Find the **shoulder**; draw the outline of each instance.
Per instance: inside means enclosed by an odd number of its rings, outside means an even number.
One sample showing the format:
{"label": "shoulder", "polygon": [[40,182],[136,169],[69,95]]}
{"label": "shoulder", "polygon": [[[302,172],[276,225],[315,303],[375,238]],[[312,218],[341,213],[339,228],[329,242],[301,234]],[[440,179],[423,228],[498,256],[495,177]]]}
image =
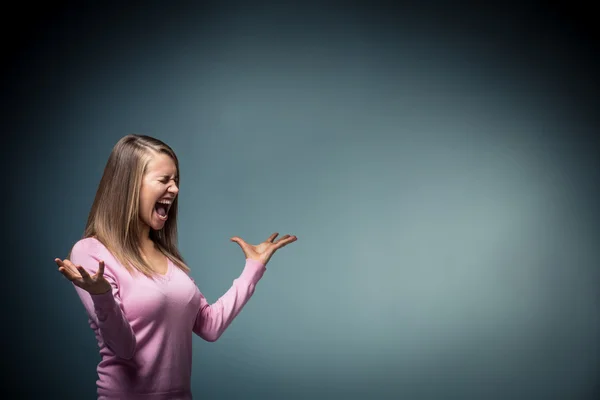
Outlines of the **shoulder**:
{"label": "shoulder", "polygon": [[81,265],[91,273],[96,273],[98,269],[100,261],[104,261],[105,271],[104,276],[119,286],[125,278],[127,271],[108,248],[104,244],[94,237],[89,237],[77,241],[73,246],[70,257],[70,261],[77,265]]}
{"label": "shoulder", "polygon": [[109,250],[98,240],[92,237],[88,237],[80,240],[75,243],[71,251],[70,258],[71,262],[77,265],[81,265],[90,270],[95,272],[97,269],[100,261],[104,261],[105,267],[105,273],[115,276],[120,269],[118,262]]}
{"label": "shoulder", "polygon": [[105,246],[97,239],[92,237],[88,237],[80,240],[75,243],[71,251],[72,256],[94,256],[98,257],[102,256],[108,252]]}

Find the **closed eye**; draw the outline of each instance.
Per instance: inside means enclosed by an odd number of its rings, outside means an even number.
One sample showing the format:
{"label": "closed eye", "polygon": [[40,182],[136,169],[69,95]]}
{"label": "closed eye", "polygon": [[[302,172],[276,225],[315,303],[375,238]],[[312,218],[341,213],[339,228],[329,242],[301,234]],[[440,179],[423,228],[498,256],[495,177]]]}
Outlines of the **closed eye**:
{"label": "closed eye", "polygon": [[[164,177],[160,179],[160,181],[161,183],[166,184],[171,180],[169,177]],[[177,177],[178,178],[173,178],[174,181],[178,186],[179,182],[179,178]]]}

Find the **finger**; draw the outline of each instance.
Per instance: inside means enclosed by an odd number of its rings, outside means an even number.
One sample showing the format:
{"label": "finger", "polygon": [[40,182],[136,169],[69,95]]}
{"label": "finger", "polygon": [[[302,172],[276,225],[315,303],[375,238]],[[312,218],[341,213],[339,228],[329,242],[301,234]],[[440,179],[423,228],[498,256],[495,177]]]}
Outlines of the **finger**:
{"label": "finger", "polygon": [[277,249],[282,248],[291,243],[297,240],[297,237],[295,236],[291,236],[287,235],[290,236],[284,240],[280,240],[280,241],[276,243],[277,247]]}
{"label": "finger", "polygon": [[83,279],[84,282],[86,282],[91,280],[91,278],[88,272],[84,267],[80,266],[76,266],[77,269]]}
{"label": "finger", "polygon": [[291,236],[288,234],[280,238],[276,241],[273,243],[277,243],[276,244],[283,240],[287,239],[287,238]]}
{"label": "finger", "polygon": [[269,236],[269,239],[268,237],[267,242],[269,242],[273,243],[274,239],[278,236],[278,233],[276,232]]}
{"label": "finger", "polygon": [[62,266],[58,268],[58,271],[66,278],[70,280],[71,280],[74,278],[70,271],[65,268],[65,267]]}
{"label": "finger", "polygon": [[97,276],[102,277],[104,273],[104,271],[105,265],[103,260],[99,261],[99,266],[97,274]]}
{"label": "finger", "polygon": [[236,236],[235,236],[230,239],[230,240],[237,243],[243,248],[249,245],[242,239]]}
{"label": "finger", "polygon": [[63,261],[61,259],[57,258],[55,258],[54,261],[57,265],[60,272],[61,267],[62,268],[64,268],[63,263]]}
{"label": "finger", "polygon": [[236,236],[235,236],[231,238],[230,241],[235,242],[239,245],[246,256],[248,255],[248,249],[249,245],[242,239]]}
{"label": "finger", "polygon": [[81,277],[73,274],[72,272],[64,267],[60,267],[58,270],[64,277],[79,287],[82,282]]}
{"label": "finger", "polygon": [[78,272],[76,267],[70,260],[66,259],[63,262],[63,266],[69,270],[72,274],[77,275]]}

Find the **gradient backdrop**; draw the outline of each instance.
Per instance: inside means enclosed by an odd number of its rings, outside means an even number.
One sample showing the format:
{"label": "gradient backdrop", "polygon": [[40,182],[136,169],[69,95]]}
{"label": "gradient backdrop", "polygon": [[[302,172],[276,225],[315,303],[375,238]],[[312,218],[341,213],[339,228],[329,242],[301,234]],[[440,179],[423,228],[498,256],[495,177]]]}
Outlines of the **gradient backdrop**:
{"label": "gradient backdrop", "polygon": [[98,354],[96,342],[74,289],[58,272],[53,257],[64,257],[81,234],[111,146],[129,132],[159,137],[173,147],[181,161],[180,247],[202,292],[212,303],[227,290],[244,265],[243,252],[229,238],[236,235],[256,245],[274,232],[297,235],[299,240],[276,253],[250,302],[216,344],[194,338],[193,395],[199,399],[591,399],[599,395],[600,359],[598,184],[597,50],[586,9],[529,5],[486,7],[424,3],[420,6],[361,5],[355,2],[240,5],[214,2],[187,8],[65,5],[57,8],[23,9],[12,16],[20,27],[3,33],[11,59],[4,67],[5,175],[10,204],[5,291],[5,364],[16,399],[94,399]]}

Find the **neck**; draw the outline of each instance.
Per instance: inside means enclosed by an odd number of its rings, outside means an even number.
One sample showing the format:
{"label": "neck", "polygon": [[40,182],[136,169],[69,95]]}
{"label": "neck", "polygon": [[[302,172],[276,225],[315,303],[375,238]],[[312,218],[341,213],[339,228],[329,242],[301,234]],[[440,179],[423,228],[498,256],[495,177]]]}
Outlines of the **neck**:
{"label": "neck", "polygon": [[140,241],[140,247],[143,253],[149,254],[154,250],[155,246],[154,242],[152,240],[149,235],[150,231],[149,227],[147,227],[141,232]]}

